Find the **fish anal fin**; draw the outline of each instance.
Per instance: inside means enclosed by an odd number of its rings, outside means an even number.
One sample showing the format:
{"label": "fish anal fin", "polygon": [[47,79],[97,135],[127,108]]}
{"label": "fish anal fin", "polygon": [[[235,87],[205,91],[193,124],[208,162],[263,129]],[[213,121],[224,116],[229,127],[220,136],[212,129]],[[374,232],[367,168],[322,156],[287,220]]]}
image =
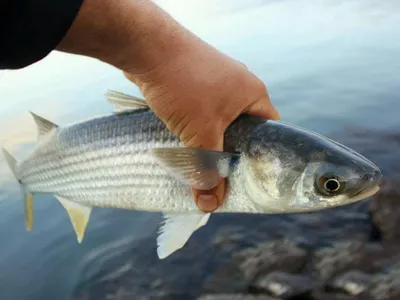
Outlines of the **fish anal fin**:
{"label": "fish anal fin", "polygon": [[88,222],[89,221],[92,208],[72,201],[62,197],[56,196],[62,205],[66,210],[68,214],[76,234],[77,240],[80,244],[83,240]]}
{"label": "fish anal fin", "polygon": [[185,213],[181,214],[175,213],[164,213],[165,222],[161,225],[157,239],[157,253],[159,258],[163,259],[167,257],[184,246],[194,232],[203,226],[206,225],[210,216],[210,213],[195,212],[197,213]]}

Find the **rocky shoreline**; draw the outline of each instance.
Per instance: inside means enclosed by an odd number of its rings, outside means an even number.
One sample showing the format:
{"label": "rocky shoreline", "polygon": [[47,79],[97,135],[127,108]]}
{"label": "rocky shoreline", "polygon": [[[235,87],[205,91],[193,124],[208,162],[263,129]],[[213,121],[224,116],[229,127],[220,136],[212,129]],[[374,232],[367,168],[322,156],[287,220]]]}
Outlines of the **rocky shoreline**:
{"label": "rocky shoreline", "polygon": [[[132,252],[105,269],[103,274],[98,274],[77,288],[74,299],[85,300],[150,300],[154,299],[177,300],[265,300],[278,299],[303,300],[307,299],[320,300],[380,299],[391,300],[400,299],[400,181],[391,178],[399,178],[398,160],[387,163],[389,153],[392,159],[397,156],[394,151],[400,149],[400,136],[390,136],[391,147],[382,148],[377,142],[373,143],[358,131],[358,136],[346,144],[373,159],[381,166],[386,176],[379,193],[365,201],[329,210],[304,214],[264,216],[236,215],[211,217],[209,224],[197,232],[183,250],[167,259],[160,262],[155,253],[155,232],[147,238],[139,241],[131,247]],[[379,139],[388,138],[377,134]]]}

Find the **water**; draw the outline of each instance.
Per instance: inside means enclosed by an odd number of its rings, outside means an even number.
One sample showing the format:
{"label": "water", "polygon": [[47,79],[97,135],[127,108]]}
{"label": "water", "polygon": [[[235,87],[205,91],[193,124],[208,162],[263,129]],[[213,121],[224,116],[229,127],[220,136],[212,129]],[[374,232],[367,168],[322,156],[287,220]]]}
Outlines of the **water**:
{"label": "water", "polygon": [[[383,2],[375,0],[324,1],[296,0],[278,1],[240,0],[196,1],[163,0],[157,2],[188,28],[221,50],[243,62],[267,84],[271,98],[281,114],[282,119],[329,135],[334,132],[345,132],[348,127],[379,130],[383,133],[392,133],[398,129],[400,70],[400,1],[390,0]],[[154,235],[160,215],[107,209],[95,209],[84,242],[78,246],[66,213],[52,196],[41,196],[36,198],[34,232],[24,232],[23,212],[19,191],[2,157],[0,158],[0,300],[72,299],[75,291],[97,276],[103,275],[118,262],[122,269],[134,267],[123,263],[123,257],[132,256],[139,252],[140,241]],[[46,59],[23,70],[0,73],[0,144],[21,159],[35,146],[36,129],[28,111],[33,111],[61,125],[110,112],[111,108],[104,99],[104,92],[109,88],[139,95],[138,89],[124,78],[118,70],[92,59],[57,53],[53,53]],[[383,170],[395,161],[380,157]],[[155,240],[153,246],[145,250],[151,255],[155,255]]]}

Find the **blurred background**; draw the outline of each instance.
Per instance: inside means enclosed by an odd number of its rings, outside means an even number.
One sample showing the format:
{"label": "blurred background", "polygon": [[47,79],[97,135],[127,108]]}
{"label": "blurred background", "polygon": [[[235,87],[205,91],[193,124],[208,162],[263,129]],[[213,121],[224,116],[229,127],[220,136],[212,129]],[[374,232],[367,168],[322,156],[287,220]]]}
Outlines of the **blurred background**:
{"label": "blurred background", "polygon": [[[265,299],[351,299],[400,299],[400,264],[397,257],[400,225],[398,178],[400,174],[400,93],[400,0],[352,0],[245,0],[209,0],[199,1],[158,0],[158,4],[189,29],[214,46],[244,63],[266,83],[273,102],[280,112],[282,120],[317,131],[346,144],[374,161],[385,174],[384,188],[372,199],[337,209],[300,215],[248,216],[213,216],[207,226],[195,234],[186,247],[166,260],[157,260],[155,239],[160,219],[158,214],[95,208],[83,245],[77,244],[68,216],[53,196],[40,196],[35,199],[35,223],[33,232],[25,232],[21,196],[2,155],[0,163],[0,300],[84,299],[88,300],[123,299],[235,299],[233,295],[262,294]],[[138,89],[124,78],[120,71],[97,60],[54,52],[43,60],[22,70],[0,72],[0,145],[22,159],[35,147],[36,127],[28,112],[32,111],[61,125],[112,112],[103,95],[108,88],[140,96]],[[220,294],[219,298],[205,295]],[[245,295],[242,299],[255,299]]]}

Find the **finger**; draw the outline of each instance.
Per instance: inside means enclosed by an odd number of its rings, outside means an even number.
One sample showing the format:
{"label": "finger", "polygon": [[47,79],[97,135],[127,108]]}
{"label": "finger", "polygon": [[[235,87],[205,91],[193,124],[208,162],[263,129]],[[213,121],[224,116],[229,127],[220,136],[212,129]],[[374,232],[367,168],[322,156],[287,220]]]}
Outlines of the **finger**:
{"label": "finger", "polygon": [[196,190],[194,189],[192,190],[195,201],[200,210],[204,211],[205,212],[212,212],[216,210],[220,205],[222,205],[225,195],[226,191],[226,180],[222,180],[217,186],[212,189],[207,191],[201,190]]}
{"label": "finger", "polygon": [[[210,190],[200,190],[192,189],[194,200],[199,209],[205,212],[212,212],[216,210],[223,203],[226,191],[226,186],[227,184],[225,179],[221,179],[217,186],[216,186]],[[193,140],[188,143],[184,145],[187,147],[193,147],[212,150],[223,151],[223,137],[219,137],[215,139],[208,137],[197,140]]]}
{"label": "finger", "polygon": [[279,113],[273,105],[267,93],[266,95],[262,97],[246,109],[246,112],[253,115],[257,115],[263,117],[267,119],[277,120],[281,119]]}

